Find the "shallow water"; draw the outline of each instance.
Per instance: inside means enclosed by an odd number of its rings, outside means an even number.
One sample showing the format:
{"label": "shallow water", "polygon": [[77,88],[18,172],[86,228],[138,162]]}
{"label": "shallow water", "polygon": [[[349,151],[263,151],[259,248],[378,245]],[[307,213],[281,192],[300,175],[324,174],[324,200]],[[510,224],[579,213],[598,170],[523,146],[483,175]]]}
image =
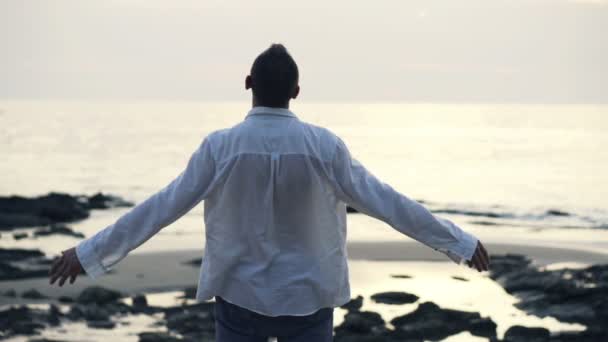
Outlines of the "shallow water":
{"label": "shallow water", "polygon": [[[354,261],[350,260],[349,264],[351,284],[351,298],[361,294],[364,298],[362,309],[380,313],[387,323],[388,328],[393,326],[388,322],[393,318],[415,310],[419,303],[431,301],[442,307],[466,311],[479,312],[482,317],[490,316],[497,325],[497,334],[500,339],[511,325],[519,325],[534,327],[544,327],[553,332],[564,331],[577,331],[584,330],[584,325],[563,323],[551,318],[541,318],[527,314],[514,306],[518,300],[509,294],[499,285],[484,274],[446,262],[398,262]],[[154,317],[139,315],[112,317],[118,323],[115,329],[108,330],[87,328],[85,323],[68,322],[58,327],[45,330],[41,336],[69,341],[100,341],[110,337],[117,342],[134,342],[138,340],[137,333],[145,331],[167,331],[163,325],[155,325],[164,315],[155,313]],[[369,297],[373,294],[387,291],[403,291],[417,295],[421,298],[413,304],[393,305],[373,302]],[[183,291],[168,291],[146,295],[149,305],[174,306],[183,303],[194,303],[196,301],[180,299]],[[487,339],[474,336],[467,332],[448,337],[445,341],[487,341]],[[337,307],[334,311],[334,326],[341,324],[346,310]],[[395,278],[390,275],[407,275],[412,278]],[[20,336],[6,341],[24,341]],[[60,305],[63,312],[67,312],[68,305]],[[130,304],[131,300],[127,297],[123,302]],[[456,276],[467,280],[465,281],[452,278]],[[48,304],[38,304],[46,309]],[[561,267],[556,265],[551,268]]]}

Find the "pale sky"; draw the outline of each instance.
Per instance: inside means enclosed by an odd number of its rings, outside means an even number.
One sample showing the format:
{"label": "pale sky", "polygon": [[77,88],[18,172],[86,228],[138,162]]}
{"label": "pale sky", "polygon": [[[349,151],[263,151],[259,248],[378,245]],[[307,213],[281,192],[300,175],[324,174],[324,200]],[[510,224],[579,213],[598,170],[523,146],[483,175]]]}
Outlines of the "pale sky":
{"label": "pale sky", "polygon": [[243,0],[233,1],[211,0],[100,0],[48,1],[0,0],[0,98],[53,99],[241,101],[249,101],[250,93],[244,90],[244,80],[255,57],[273,42],[284,43],[300,67],[301,102],[487,102],[530,103],[608,103],[608,2],[599,0],[509,0],[407,1],[311,0],[289,1]]}

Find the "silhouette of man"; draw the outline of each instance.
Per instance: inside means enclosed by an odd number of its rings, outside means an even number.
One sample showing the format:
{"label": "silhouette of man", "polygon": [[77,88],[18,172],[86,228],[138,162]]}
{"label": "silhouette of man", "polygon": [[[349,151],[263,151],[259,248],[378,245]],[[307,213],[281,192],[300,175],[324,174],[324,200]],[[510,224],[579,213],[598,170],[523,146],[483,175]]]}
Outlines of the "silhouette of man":
{"label": "silhouette of man", "polygon": [[59,279],[59,287],[68,279],[73,283],[80,272],[84,272],[94,279],[104,274],[131,251],[204,200],[206,239],[196,296],[197,302],[215,298],[216,340],[222,342],[267,341],[269,336],[277,336],[279,342],[333,341],[333,309],[346,303],[351,298],[346,251],[346,205],[385,222],[398,231],[446,255],[457,264],[465,263],[481,272],[488,269],[489,259],[485,248],[477,239],[448,220],[436,217],[419,203],[401,194],[378,179],[351,155],[344,141],[328,129],[304,122],[289,109],[290,100],[296,98],[300,92],[298,66],[282,44],[273,44],[256,58],[245,81],[245,89],[252,89],[252,107],[241,122],[232,127],[218,130],[208,135],[192,155],[184,171],[167,186],[130,210],[111,225],[66,251],[53,264],[50,271],[50,284]]}

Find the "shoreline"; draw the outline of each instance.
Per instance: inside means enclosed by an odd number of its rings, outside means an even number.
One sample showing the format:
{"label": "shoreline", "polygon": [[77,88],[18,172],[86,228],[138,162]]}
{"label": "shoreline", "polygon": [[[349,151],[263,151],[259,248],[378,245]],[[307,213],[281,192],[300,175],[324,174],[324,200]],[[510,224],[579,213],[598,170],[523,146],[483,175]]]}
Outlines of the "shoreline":
{"label": "shoreline", "polygon": [[[0,305],[41,303],[55,302],[61,296],[74,297],[85,288],[91,286],[100,286],[118,290],[129,296],[144,293],[178,291],[197,285],[200,268],[185,263],[203,256],[203,249],[189,249],[185,250],[137,253],[133,252],[116,265],[112,271],[94,280],[83,274],[79,275],[73,285],[68,281],[60,288],[57,283],[50,285],[48,277],[0,281],[0,294],[12,288],[19,293],[15,297],[0,296]],[[444,255],[418,242],[402,241],[393,242],[350,242],[347,248],[349,261],[406,262],[446,262],[453,266],[455,272],[462,268],[469,269],[466,265],[456,265]],[[528,256],[536,266],[545,266],[551,264],[580,264],[587,265],[608,263],[608,254],[566,248],[535,245],[524,245],[485,243],[490,255],[521,254]],[[21,298],[20,294],[30,289],[34,289],[51,298],[39,299]],[[355,284],[351,276],[351,285]]]}

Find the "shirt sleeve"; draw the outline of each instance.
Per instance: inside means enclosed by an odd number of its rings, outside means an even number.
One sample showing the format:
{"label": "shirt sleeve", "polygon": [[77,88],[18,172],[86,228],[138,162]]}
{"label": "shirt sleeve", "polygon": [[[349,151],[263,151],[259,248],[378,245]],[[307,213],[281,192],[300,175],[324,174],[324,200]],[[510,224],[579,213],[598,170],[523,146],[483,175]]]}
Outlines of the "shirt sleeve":
{"label": "shirt sleeve", "polygon": [[94,279],[106,273],[131,251],[149,239],[161,229],[169,225],[189,211],[208,195],[215,176],[215,163],[208,138],[205,138],[198,148],[191,156],[185,169],[175,179],[162,189],[127,212],[114,223],[101,230],[94,235],[80,242],[76,247],[76,254],[85,272]]}
{"label": "shirt sleeve", "polygon": [[360,162],[353,158],[344,142],[338,137],[336,150],[332,161],[331,172],[337,195],[340,199],[361,212],[385,222],[401,233],[445,254],[453,261],[458,264],[471,259],[477,246],[477,238],[460,228],[451,221],[435,216],[421,204],[396,191],[390,186],[382,182],[366,169]]}

